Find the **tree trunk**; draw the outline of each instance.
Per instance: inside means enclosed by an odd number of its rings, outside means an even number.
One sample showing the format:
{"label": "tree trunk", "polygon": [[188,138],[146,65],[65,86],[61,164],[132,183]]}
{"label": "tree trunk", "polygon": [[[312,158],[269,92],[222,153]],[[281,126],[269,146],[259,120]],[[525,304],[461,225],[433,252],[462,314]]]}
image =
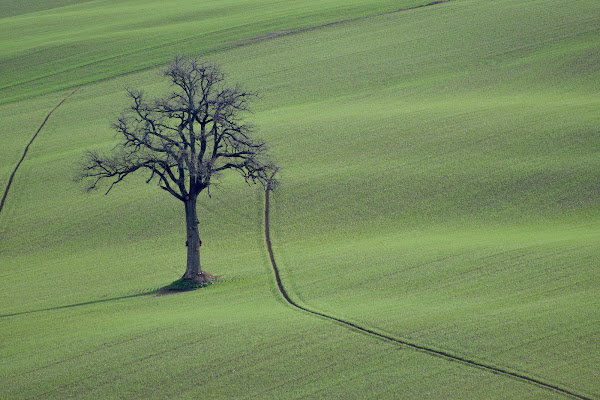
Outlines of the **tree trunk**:
{"label": "tree trunk", "polygon": [[198,227],[199,222],[198,220],[196,206],[196,196],[190,196],[190,198],[185,201],[186,227],[187,262],[186,271],[182,278],[192,280],[201,283],[206,282],[210,279],[210,275],[203,272],[200,263],[200,248],[201,244]]}

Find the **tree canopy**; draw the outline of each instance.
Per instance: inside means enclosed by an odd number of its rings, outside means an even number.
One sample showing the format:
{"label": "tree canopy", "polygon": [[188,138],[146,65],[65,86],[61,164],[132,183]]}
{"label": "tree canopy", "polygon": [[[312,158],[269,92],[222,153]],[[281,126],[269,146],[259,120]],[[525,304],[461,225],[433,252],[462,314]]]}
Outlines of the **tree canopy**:
{"label": "tree canopy", "polygon": [[163,72],[163,76],[169,79],[172,89],[166,96],[147,100],[142,91],[128,88],[127,92],[132,101],[131,105],[112,126],[121,137],[121,142],[109,154],[102,154],[96,151],[87,151],[82,169],[81,178],[88,180],[88,190],[97,189],[103,180],[110,182],[106,193],[127,177],[139,171],[147,171],[146,182],[157,182],[158,186],[185,204],[187,233],[188,265],[183,278],[203,281],[207,279],[200,267],[199,250],[201,243],[198,232],[196,201],[199,194],[206,188],[210,196],[210,187],[224,171],[234,170],[241,174],[247,183],[261,183],[267,191],[277,184],[272,178],[276,166],[266,158],[266,145],[264,141],[252,138],[253,127],[243,121],[242,115],[249,111],[249,102],[257,93],[244,90],[240,85],[226,86],[224,74],[218,66],[202,63],[196,58],[186,59],[178,55]]}

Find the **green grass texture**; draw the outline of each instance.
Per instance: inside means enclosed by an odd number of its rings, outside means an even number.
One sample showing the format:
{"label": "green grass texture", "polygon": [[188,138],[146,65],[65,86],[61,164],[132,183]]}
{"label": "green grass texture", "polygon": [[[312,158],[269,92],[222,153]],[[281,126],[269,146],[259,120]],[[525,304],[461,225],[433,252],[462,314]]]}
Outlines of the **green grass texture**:
{"label": "green grass texture", "polygon": [[492,1],[459,0],[397,12],[420,2],[268,1],[206,1],[200,13],[196,1],[53,1],[41,6],[31,0],[0,4],[0,62],[3,67],[0,88],[0,182],[6,182],[24,148],[48,111],[77,86],[79,90],[54,112],[19,168],[0,217],[0,398],[240,398],[556,399],[569,397],[533,384],[399,346],[293,308],[278,293],[264,242],[263,191],[230,174],[199,201],[203,267],[222,279],[215,285],[181,294],[156,296],[158,289],[181,277],[185,264],[183,205],[139,176],[116,186],[107,197],[102,191],[87,193],[72,179],[85,149],[109,149],[119,141],[109,125],[128,104],[125,86],[143,88],[150,96],[166,90],[155,69],[177,52],[186,51],[222,65],[229,79],[261,94],[247,118],[268,143],[282,183],[271,197],[271,236],[284,285],[293,300],[304,307],[355,323],[386,335],[527,376],[591,398],[600,398],[598,335],[600,328],[600,36],[600,3],[594,0]]}
{"label": "green grass texture", "polygon": [[423,4],[422,0],[385,0],[374,2],[366,0],[347,2],[336,0],[306,0],[295,2],[276,0],[203,0],[173,0],[166,4],[161,0],[94,1],[84,0],[58,0],[41,2],[29,0],[9,0],[0,4],[0,35],[3,41],[0,51],[3,72],[0,77],[0,102],[11,101],[92,82],[165,64],[175,54],[182,53],[207,55],[222,49],[241,46],[269,35],[301,30],[328,23],[336,22]]}

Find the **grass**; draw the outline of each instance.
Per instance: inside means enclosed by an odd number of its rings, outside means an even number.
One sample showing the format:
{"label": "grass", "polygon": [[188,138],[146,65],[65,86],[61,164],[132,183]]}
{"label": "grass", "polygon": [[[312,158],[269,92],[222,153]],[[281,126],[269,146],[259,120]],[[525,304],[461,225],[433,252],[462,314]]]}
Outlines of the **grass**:
{"label": "grass", "polygon": [[[536,390],[519,383],[508,382],[451,364],[442,363],[423,355],[407,353],[388,343],[370,340],[344,328],[294,312],[273,298],[267,290],[251,290],[246,284],[230,287],[216,285],[200,291],[172,296],[136,298],[38,314],[37,319],[26,316],[12,318],[19,328],[12,333],[16,336],[24,334],[49,349],[37,358],[38,368],[33,369],[26,363],[18,362],[20,351],[29,351],[27,346],[15,346],[11,355],[15,361],[4,392],[19,393],[19,397],[61,397],[73,395],[79,398],[114,397],[184,398],[201,396],[211,398],[343,397],[362,398],[367,393],[374,396],[419,395],[424,393],[418,377],[425,377],[432,382],[431,393],[451,395],[457,391],[455,380],[471,382],[473,395],[482,394],[491,388],[498,390],[508,387],[525,397]],[[56,333],[49,337],[39,330],[40,325],[57,324]],[[23,374],[38,386],[29,385],[20,379]],[[359,371],[349,370],[348,365],[362,365]],[[350,392],[345,385],[353,381]],[[55,341],[59,334],[63,340]],[[113,317],[107,322],[107,314]]]}
{"label": "grass", "polygon": [[[319,11],[339,4],[333,1],[289,8],[282,1],[261,14],[256,3],[245,12],[233,9],[227,30],[213,33],[220,40],[204,42],[211,59],[223,65],[231,79],[263,93],[251,117],[280,165],[282,184],[272,198],[272,240],[287,291],[300,304],[418,344],[422,344],[541,379],[593,398],[600,397],[597,344],[599,272],[598,175],[599,78],[597,29],[600,12],[596,1],[542,2],[456,0],[445,4],[365,18],[235,47],[222,44],[278,29],[284,30],[386,11],[364,2],[364,8]],[[0,373],[2,398],[124,397],[142,398],[556,398],[558,393],[399,347],[289,308],[278,295],[262,237],[262,193],[230,175],[200,204],[204,267],[224,280],[201,290],[156,298],[152,293],[182,274],[185,254],[182,205],[141,179],[117,187],[110,195],[86,194],[71,179],[83,149],[110,147],[116,142],[108,124],[126,104],[123,86],[143,87],[152,94],[161,90],[154,70],[129,73],[168,60],[170,46],[159,55],[135,46],[149,63],[141,65],[133,52],[118,53],[115,42],[55,62],[74,65],[118,55],[121,67],[102,60],[96,69],[78,68],[69,74],[58,64],[39,64],[40,81],[49,83],[37,91],[25,81],[36,74],[20,66],[29,63],[27,52],[19,57],[8,43],[0,46],[8,73],[0,112],[0,179],[10,173],[24,146],[49,109],[68,93],[64,88],[89,81],[51,117],[22,164],[0,219],[0,283],[5,299],[0,308]],[[52,17],[102,15],[104,3],[83,3],[4,18],[24,30],[26,20],[36,26],[28,45],[37,46]],[[161,21],[155,29],[167,41],[180,37],[185,23],[176,21],[156,2],[147,2],[148,16],[126,14],[140,4],[124,2],[121,21]],[[67,43],[75,37],[88,47],[109,22],[89,23],[96,36],[81,31],[81,26],[56,31]],[[48,43],[39,59],[55,59],[56,49]],[[258,23],[240,29],[246,19]]]}
{"label": "grass", "polygon": [[171,1],[167,7],[161,0],[95,1],[49,1],[43,8],[28,1],[0,5],[0,15],[4,16],[0,29],[4,41],[0,51],[4,72],[0,78],[0,102],[8,102],[92,82],[157,66],[165,63],[176,53],[210,54],[222,49],[240,46],[250,38],[278,31],[305,29],[321,24],[422,4],[419,0],[386,1],[372,2],[361,0],[348,4],[333,0],[319,1],[311,0],[293,4],[275,0],[258,2],[249,0],[207,1],[200,3],[189,0]]}

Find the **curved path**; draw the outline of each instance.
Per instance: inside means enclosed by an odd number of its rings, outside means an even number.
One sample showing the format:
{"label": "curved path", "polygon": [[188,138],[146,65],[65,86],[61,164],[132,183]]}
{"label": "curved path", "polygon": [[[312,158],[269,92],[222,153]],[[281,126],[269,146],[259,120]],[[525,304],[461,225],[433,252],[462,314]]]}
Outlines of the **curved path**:
{"label": "curved path", "polygon": [[77,91],[74,90],[64,98],[48,113],[43,121],[29,142],[26,146],[21,157],[10,176],[6,187],[3,194],[2,198],[0,202],[0,212],[2,211],[7,195],[12,183],[14,176],[25,157],[27,153],[30,146],[36,138],[39,133],[46,123],[53,112],[60,106],[71,96]]}
{"label": "curved path", "polygon": [[[410,342],[377,332],[373,330],[343,319],[309,309],[297,303],[291,299],[282,282],[279,270],[276,263],[270,237],[270,195],[271,189],[266,189],[265,194],[264,223],[265,229],[265,240],[270,259],[279,291],[287,303],[294,307],[303,311],[347,326],[360,332],[404,346],[408,348],[422,352],[451,361],[459,362],[465,365],[485,370],[492,373],[499,374],[528,383],[578,399],[587,400],[593,400],[590,398],[554,384],[548,383],[535,378],[530,377],[520,373],[509,371],[505,369],[486,364],[446,352]],[[268,183],[267,188],[272,187]]]}

